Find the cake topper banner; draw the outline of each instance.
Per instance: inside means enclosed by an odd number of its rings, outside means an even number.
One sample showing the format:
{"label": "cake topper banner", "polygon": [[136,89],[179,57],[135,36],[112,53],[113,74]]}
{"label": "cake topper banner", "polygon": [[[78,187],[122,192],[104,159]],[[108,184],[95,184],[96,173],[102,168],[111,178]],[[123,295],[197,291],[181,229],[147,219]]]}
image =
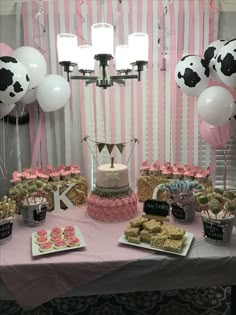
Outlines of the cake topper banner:
{"label": "cake topper banner", "polygon": [[124,148],[126,144],[134,142],[135,143],[139,143],[138,139],[134,138],[134,139],[127,142],[117,143],[113,143],[99,142],[89,139],[89,136],[85,136],[82,140],[81,142],[85,141],[86,143],[88,140],[96,144],[98,148],[99,153],[101,153],[104,148],[106,147],[110,155],[115,146],[117,148],[122,155]]}

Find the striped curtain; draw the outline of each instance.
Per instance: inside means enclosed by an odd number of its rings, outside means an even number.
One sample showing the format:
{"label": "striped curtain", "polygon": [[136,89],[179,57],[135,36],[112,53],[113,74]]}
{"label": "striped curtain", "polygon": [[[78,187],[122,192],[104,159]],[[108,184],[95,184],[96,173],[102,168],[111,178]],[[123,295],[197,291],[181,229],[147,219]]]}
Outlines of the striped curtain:
{"label": "striped curtain", "polygon": [[[64,75],[57,61],[56,42],[56,34],[65,32],[77,34],[80,44],[91,43],[91,25],[100,22],[106,22],[114,25],[115,35],[115,45],[128,43],[128,34],[135,32],[147,32],[149,36],[149,63],[142,75],[141,81],[127,80],[125,87],[116,85],[106,90],[90,85],[86,87],[83,81],[72,80],[70,83],[72,92],[70,101],[63,109],[50,113],[43,113],[37,105],[30,111],[31,117],[30,132],[32,161],[32,165],[50,163],[56,166],[62,163],[79,163],[92,188],[96,164],[108,163],[112,154],[117,162],[128,163],[131,183],[134,189],[140,165],[144,161],[152,162],[156,160],[193,164],[206,167],[212,163],[215,167],[215,153],[199,137],[199,119],[196,106],[197,98],[185,95],[175,84],[174,72],[177,63],[185,54],[203,55],[204,50],[212,40],[217,39],[218,17],[217,1],[207,0],[113,0],[105,1],[89,0],[85,1],[67,0],[57,0],[53,1],[42,1],[43,11],[39,14],[39,2],[29,1],[22,3],[24,44],[39,48],[47,60],[48,73]],[[111,154],[105,148],[99,153],[95,142],[110,143],[126,143],[122,155],[116,147]],[[114,62],[110,62],[111,74],[114,74]],[[88,141],[80,142],[85,136],[89,136]],[[129,142],[134,138],[138,139],[139,143]]]}

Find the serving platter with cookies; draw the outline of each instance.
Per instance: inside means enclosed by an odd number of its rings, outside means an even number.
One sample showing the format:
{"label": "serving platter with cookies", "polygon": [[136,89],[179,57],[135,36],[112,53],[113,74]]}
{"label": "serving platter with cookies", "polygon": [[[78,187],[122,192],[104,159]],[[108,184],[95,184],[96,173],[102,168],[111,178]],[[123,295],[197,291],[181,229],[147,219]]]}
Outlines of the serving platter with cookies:
{"label": "serving platter with cookies", "polygon": [[184,228],[169,224],[159,221],[141,216],[136,217],[130,221],[128,226],[125,228],[124,233],[119,239],[119,243],[121,243],[129,245],[161,252],[169,253],[184,256],[186,256],[191,245],[192,241],[194,237],[193,233],[187,232]]}
{"label": "serving platter with cookies", "polygon": [[81,248],[86,246],[83,236],[78,226],[66,226],[64,227],[55,227],[49,230],[40,229],[34,233],[32,233],[32,256],[36,256],[65,251]]}

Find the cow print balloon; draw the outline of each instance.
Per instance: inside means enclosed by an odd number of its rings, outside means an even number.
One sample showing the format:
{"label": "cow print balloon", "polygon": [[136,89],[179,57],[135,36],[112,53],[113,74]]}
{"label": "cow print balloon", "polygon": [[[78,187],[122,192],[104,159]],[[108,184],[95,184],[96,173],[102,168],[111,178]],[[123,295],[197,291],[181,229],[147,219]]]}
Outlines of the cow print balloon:
{"label": "cow print balloon", "polygon": [[28,73],[24,65],[15,58],[8,56],[0,57],[0,99],[3,103],[7,104],[11,104],[15,103],[21,99],[27,91],[29,84],[29,78]]}
{"label": "cow print balloon", "polygon": [[233,40],[228,41],[220,50],[217,57],[215,67],[216,65],[216,70],[219,77],[224,84],[235,89],[236,87],[236,39],[231,39]]}
{"label": "cow print balloon", "polygon": [[207,62],[203,59],[198,56],[192,55],[187,55],[180,60],[177,65],[175,71],[175,80],[177,85],[181,90],[189,95],[198,96],[207,88],[209,80],[209,67]]}
{"label": "cow print balloon", "polygon": [[227,41],[225,40],[221,40],[219,39],[209,44],[205,51],[204,52],[204,58],[207,62],[209,66],[210,70],[210,79],[217,82],[221,82],[217,74],[215,64],[217,56],[220,50],[224,45]]}

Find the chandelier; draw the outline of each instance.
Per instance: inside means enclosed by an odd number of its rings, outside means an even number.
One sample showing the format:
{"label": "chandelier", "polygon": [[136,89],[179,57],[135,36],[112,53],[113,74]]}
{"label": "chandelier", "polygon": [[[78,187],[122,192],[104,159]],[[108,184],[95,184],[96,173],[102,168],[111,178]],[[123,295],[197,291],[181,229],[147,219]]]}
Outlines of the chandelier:
{"label": "chandelier", "polygon": [[[105,23],[98,23],[91,26],[91,35],[92,45],[84,45],[78,46],[77,41],[77,36],[73,34],[63,33],[57,35],[57,42],[58,58],[59,64],[63,66],[65,72],[67,72],[67,80],[74,79],[85,80],[86,84],[96,83],[96,86],[101,87],[105,89],[113,85],[113,81],[124,86],[126,79],[136,79],[141,80],[141,73],[148,62],[148,34],[144,33],[135,33],[128,35],[128,45],[120,45],[116,46],[114,56],[114,29],[113,25]],[[114,58],[117,75],[109,75],[109,62]],[[99,65],[99,75],[94,76],[92,75],[95,70],[95,62],[97,61]],[[79,75],[70,75],[77,64]],[[138,71],[136,74],[132,74],[132,70]]]}

